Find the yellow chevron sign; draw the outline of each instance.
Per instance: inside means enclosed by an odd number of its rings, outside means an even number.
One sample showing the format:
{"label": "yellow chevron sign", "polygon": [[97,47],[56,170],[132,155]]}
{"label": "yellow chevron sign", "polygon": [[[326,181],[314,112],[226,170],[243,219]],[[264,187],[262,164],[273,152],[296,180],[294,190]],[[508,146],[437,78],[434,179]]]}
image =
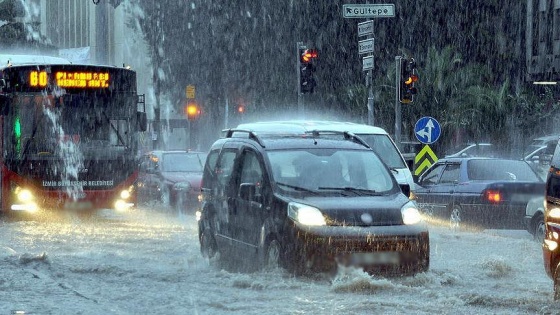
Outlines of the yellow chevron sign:
{"label": "yellow chevron sign", "polygon": [[438,158],[428,145],[424,145],[424,147],[418,153],[415,157],[414,163],[415,169],[414,173],[415,175],[419,175],[425,170],[431,166],[434,163],[438,161]]}

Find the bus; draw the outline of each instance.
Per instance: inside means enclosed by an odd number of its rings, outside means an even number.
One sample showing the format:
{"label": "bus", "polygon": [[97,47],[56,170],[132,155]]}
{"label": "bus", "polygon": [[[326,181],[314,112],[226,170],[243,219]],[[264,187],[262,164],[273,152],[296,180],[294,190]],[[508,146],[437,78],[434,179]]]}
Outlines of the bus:
{"label": "bus", "polygon": [[143,96],[137,94],[136,72],[130,69],[110,66],[74,64],[62,58],[41,56],[9,55],[0,55],[0,211],[5,214],[17,211],[33,212],[42,211],[65,210],[90,213],[100,209],[124,210],[135,206],[137,197],[135,186],[138,174],[137,168],[138,144],[142,132],[146,130],[147,124]]}

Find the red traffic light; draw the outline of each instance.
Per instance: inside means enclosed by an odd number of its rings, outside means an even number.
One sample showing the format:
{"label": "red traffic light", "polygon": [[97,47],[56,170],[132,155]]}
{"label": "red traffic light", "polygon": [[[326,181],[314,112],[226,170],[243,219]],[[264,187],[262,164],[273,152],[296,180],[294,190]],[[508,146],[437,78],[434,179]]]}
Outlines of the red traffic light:
{"label": "red traffic light", "polygon": [[318,56],[317,50],[315,49],[305,49],[301,55],[301,62],[304,63],[308,63],[313,59],[317,58]]}

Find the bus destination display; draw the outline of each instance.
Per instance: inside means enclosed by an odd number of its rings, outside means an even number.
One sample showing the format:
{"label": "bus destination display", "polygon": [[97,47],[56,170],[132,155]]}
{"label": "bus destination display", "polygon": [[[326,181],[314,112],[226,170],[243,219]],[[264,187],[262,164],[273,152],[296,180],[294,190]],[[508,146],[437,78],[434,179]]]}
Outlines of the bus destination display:
{"label": "bus destination display", "polygon": [[[110,74],[107,72],[74,71],[73,71],[57,71],[54,73],[55,85],[64,88],[108,88],[110,83]],[[49,83],[49,74],[45,71],[36,71],[34,70],[29,73],[29,87],[46,87]]]}

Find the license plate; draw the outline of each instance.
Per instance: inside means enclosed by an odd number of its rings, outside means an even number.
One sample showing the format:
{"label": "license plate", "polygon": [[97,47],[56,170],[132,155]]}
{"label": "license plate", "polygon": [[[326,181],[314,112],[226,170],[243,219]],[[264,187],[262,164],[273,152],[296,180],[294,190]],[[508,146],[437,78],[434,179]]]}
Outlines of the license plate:
{"label": "license plate", "polygon": [[351,259],[354,264],[365,265],[388,264],[399,264],[400,260],[399,254],[396,252],[369,252],[365,253],[352,253]]}
{"label": "license plate", "polygon": [[78,211],[83,210],[88,210],[92,208],[93,206],[91,202],[87,201],[82,202],[76,201],[72,201],[70,202],[66,202],[64,205],[64,209],[67,210],[74,210]]}

